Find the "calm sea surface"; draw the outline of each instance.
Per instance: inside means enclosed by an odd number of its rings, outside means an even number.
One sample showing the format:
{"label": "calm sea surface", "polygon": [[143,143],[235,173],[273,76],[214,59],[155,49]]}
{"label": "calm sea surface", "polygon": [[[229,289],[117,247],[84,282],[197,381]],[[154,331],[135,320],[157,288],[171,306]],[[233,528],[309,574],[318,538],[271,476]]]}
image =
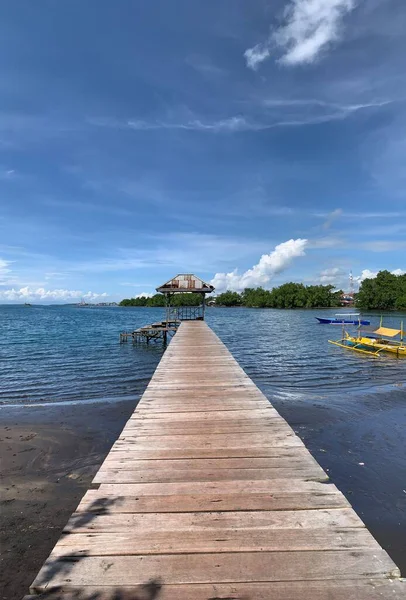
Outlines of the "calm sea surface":
{"label": "calm sea surface", "polygon": [[[161,344],[137,345],[119,343],[119,331],[132,329],[163,318],[162,308],[81,308],[65,306],[0,306],[0,403],[22,404],[136,397],[143,391],[163,352]],[[213,328],[254,381],[269,395],[275,394],[282,398],[306,396],[321,397],[325,395],[402,385],[406,380],[406,360],[384,357],[378,359],[349,352],[328,344],[327,340],[340,338],[341,327],[317,325],[315,315],[332,315],[335,311],[288,311],[264,309],[214,309],[207,309],[207,322]],[[383,318],[387,326],[399,327],[400,319],[406,316],[398,313]],[[379,325],[379,315],[371,314],[372,324]]]}

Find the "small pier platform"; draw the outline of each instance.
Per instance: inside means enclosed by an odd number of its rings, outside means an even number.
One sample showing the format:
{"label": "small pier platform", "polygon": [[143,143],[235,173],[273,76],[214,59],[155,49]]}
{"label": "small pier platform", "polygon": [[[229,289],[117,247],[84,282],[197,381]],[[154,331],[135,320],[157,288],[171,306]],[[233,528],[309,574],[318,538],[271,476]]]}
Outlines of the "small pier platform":
{"label": "small pier platform", "polygon": [[163,341],[165,345],[171,336],[176,332],[180,322],[179,320],[175,320],[171,321],[163,321],[144,326],[135,330],[128,332],[120,332],[120,342],[126,342],[130,340],[133,342],[144,342],[148,343],[151,341]]}
{"label": "small pier platform", "polygon": [[61,537],[31,587],[31,600],[44,593],[47,599],[80,600],[398,600],[406,598],[406,584],[401,581],[397,567],[368,531],[361,520],[292,430],[250,379],[216,335],[203,321],[185,321],[180,325],[136,409],[96,475],[92,488],[87,492],[67,524]]}

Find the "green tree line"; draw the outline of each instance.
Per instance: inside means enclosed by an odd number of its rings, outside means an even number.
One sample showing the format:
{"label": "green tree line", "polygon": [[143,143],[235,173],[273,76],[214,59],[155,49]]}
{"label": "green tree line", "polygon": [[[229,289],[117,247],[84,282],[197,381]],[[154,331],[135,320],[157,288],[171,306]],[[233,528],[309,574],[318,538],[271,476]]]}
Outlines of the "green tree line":
{"label": "green tree line", "polygon": [[[121,306],[136,306],[159,307],[165,307],[165,295],[158,293],[151,297],[141,296],[136,298],[124,299],[118,304]],[[202,297],[200,294],[188,293],[182,293],[178,294],[174,294],[171,299],[171,306],[199,306],[202,301]]]}
{"label": "green tree line", "polygon": [[[288,309],[297,308],[334,307],[340,306],[340,297],[343,292],[335,290],[333,285],[304,285],[300,283],[287,283],[267,291],[261,287],[255,288],[247,288],[241,293],[230,291],[220,294],[212,299],[217,306],[240,306],[260,308],[284,308]],[[361,309],[368,310],[406,310],[406,274],[395,275],[385,270],[379,272],[375,279],[364,279],[356,296],[356,306]],[[121,300],[120,306],[138,306],[161,307],[165,306],[165,297],[161,294],[156,294],[151,297],[141,297]],[[201,304],[201,295],[190,293],[174,294],[170,302],[174,306],[197,306]]]}
{"label": "green tree line", "polygon": [[395,275],[385,270],[379,272],[375,278],[371,279],[365,279],[362,283],[357,298],[357,307],[367,310],[402,310],[406,309],[406,274],[400,275]]}
{"label": "green tree line", "polygon": [[306,286],[299,283],[287,283],[268,291],[261,287],[255,288],[246,288],[241,294],[229,291],[218,295],[215,299],[216,305],[225,306],[242,306],[260,308],[284,308],[288,309],[297,308],[330,307],[339,306],[341,291],[335,291],[333,285],[312,285]]}

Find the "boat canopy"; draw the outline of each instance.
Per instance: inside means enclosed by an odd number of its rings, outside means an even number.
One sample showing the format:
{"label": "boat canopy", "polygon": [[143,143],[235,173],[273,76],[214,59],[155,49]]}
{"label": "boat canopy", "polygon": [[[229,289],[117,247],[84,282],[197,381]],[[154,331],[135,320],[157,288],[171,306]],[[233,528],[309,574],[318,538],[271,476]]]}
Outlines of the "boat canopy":
{"label": "boat canopy", "polygon": [[380,327],[373,332],[378,335],[383,335],[387,337],[394,337],[400,334],[401,330],[383,327]]}

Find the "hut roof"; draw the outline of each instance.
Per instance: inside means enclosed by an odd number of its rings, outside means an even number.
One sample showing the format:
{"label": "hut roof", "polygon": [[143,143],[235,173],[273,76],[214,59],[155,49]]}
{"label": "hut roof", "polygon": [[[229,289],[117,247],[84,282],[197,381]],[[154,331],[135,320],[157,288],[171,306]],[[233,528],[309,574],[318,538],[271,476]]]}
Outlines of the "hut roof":
{"label": "hut roof", "polygon": [[210,293],[214,291],[215,287],[205,282],[194,274],[179,274],[174,277],[162,285],[156,288],[157,292],[165,293],[188,292]]}

